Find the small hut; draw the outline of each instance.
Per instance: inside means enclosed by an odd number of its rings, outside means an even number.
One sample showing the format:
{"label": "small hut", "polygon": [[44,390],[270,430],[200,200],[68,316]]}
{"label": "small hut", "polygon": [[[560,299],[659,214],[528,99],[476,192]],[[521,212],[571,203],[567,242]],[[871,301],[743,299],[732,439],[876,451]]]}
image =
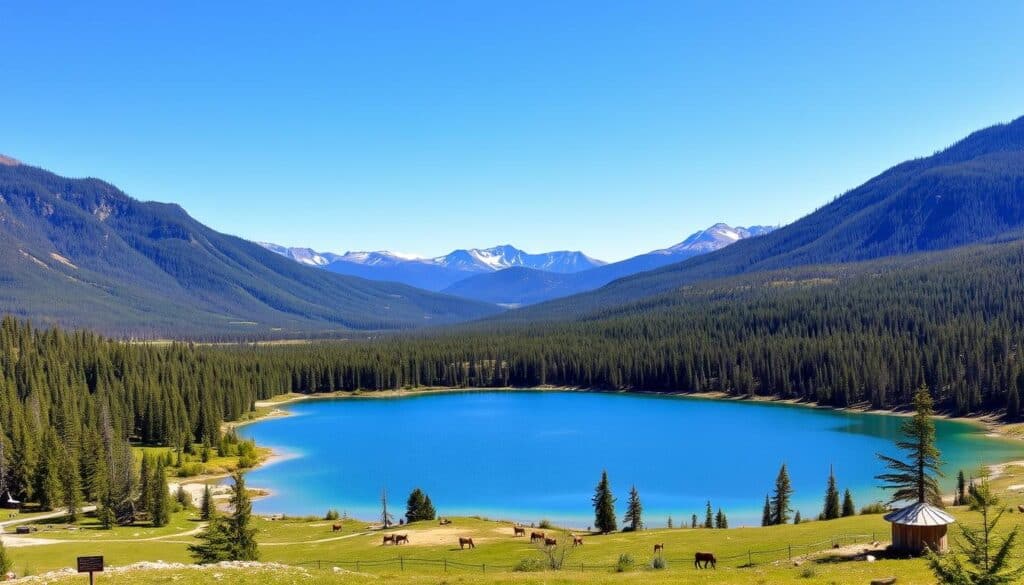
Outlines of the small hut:
{"label": "small hut", "polygon": [[945,553],[948,549],[947,527],[955,522],[954,518],[942,510],[930,504],[921,502],[898,510],[885,515],[884,519],[892,524],[892,547],[895,551],[917,555],[922,554],[926,548],[936,552]]}

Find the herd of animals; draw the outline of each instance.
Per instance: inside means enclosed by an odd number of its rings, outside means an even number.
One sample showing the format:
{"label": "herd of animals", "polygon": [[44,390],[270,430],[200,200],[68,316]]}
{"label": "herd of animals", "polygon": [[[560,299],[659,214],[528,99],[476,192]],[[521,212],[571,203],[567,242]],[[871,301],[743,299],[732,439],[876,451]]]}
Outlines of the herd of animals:
{"label": "herd of animals", "polygon": [[[695,552],[694,568],[716,568],[717,559],[713,553],[703,552]],[[546,547],[553,547],[558,545],[557,539],[548,537],[545,532],[531,531],[530,536],[530,543],[542,543]],[[388,534],[382,536],[382,546],[390,544],[394,545],[409,544],[408,534]],[[460,550],[467,548],[475,549],[475,544],[472,538],[459,536],[458,541]],[[513,525],[513,537],[526,537],[526,527],[518,525]],[[584,541],[581,535],[571,534],[573,548],[584,545]],[[658,543],[653,546],[653,551],[656,556],[664,555],[664,543]],[[338,532],[342,530],[342,524],[331,524],[332,532]],[[452,520],[442,519],[440,525],[450,525]]]}

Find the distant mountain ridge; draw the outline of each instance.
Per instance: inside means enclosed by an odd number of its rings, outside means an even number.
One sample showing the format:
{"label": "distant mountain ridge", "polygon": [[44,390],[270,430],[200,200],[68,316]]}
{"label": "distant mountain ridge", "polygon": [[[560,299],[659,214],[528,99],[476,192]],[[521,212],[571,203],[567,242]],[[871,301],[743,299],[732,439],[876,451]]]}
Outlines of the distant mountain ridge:
{"label": "distant mountain ridge", "polygon": [[426,258],[386,251],[333,253],[315,251],[309,248],[289,248],[269,243],[259,243],[264,247],[301,263],[339,273],[376,280],[400,282],[429,290],[435,290],[462,297],[509,306],[521,306],[595,289],[617,279],[719,249],[743,239],[770,233],[775,228],[768,226],[732,227],[725,223],[718,223],[699,231],[673,246],[610,264],[590,257],[580,251],[558,251],[531,255],[509,244],[482,249],[477,248],[459,249],[440,257]]}
{"label": "distant mountain ridge", "polygon": [[1013,121],[980,130],[933,155],[900,163],[797,221],[761,237],[748,239],[714,252],[612,282],[601,289],[523,309],[509,319],[568,318],[632,302],[704,280],[791,267],[854,262],[950,248],[987,241],[1020,239],[1024,230],[1024,116]]}
{"label": "distant mountain ridge", "polygon": [[71,179],[3,157],[0,176],[0,311],[42,323],[94,329],[111,335],[188,337],[281,336],[403,328],[473,319],[497,312],[497,307],[419,290],[405,285],[369,281],[305,267],[237,237],[219,233],[195,220],[177,205],[134,200],[110,184],[97,179]]}
{"label": "distant mountain ridge", "polygon": [[474,276],[457,282],[442,290],[452,295],[510,306],[528,305],[597,289],[617,279],[654,269],[726,247],[741,240],[759,236],[772,232],[776,228],[769,226],[733,227],[723,223],[718,223],[706,229],[695,232],[681,242],[672,246],[584,271],[568,274],[553,274],[525,268],[515,268],[493,273]]}
{"label": "distant mountain ridge", "polygon": [[579,251],[559,251],[531,254],[508,244],[487,248],[458,249],[444,256],[428,258],[388,251],[352,251],[341,254],[318,252],[308,248],[289,248],[270,243],[260,242],[262,247],[307,265],[320,267],[332,272],[376,280],[400,282],[428,290],[440,291],[453,283],[473,275],[489,273],[515,267],[528,268],[564,274],[586,270],[605,265],[603,261],[592,258]]}

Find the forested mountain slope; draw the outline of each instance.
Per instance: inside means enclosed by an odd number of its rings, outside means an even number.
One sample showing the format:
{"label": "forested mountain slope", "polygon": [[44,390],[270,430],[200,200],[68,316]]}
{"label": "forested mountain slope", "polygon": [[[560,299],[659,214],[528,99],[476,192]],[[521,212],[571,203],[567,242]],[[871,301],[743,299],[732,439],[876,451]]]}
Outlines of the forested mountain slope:
{"label": "forested mountain slope", "polygon": [[761,237],[741,241],[723,249],[669,266],[615,281],[601,289],[514,312],[507,316],[512,319],[557,318],[579,315],[600,308],[631,301],[705,279],[803,265],[858,261],[923,251],[944,249],[987,240],[1024,225],[1024,116],[1012,122],[980,130],[939,153],[897,165],[796,222]]}
{"label": "forested mountain slope", "polygon": [[245,240],[217,232],[201,224],[176,205],[136,201],[106,182],[95,179],[67,179],[41,169],[9,161],[0,168],[0,311],[38,321],[93,329],[114,335],[186,337],[300,335],[314,332],[404,328],[476,318],[495,312],[498,308],[392,283],[372,282],[305,267]]}
{"label": "forested mountain slope", "polygon": [[1024,345],[1024,243],[1017,241],[855,263],[807,266],[711,280],[629,304],[610,308],[574,322],[486,322],[461,325],[447,331],[395,336],[375,341],[262,351],[264,358],[292,371],[293,391],[314,392],[338,389],[385,389],[419,386],[487,387],[553,385],[597,388],[687,392],[720,391],[732,394],[791,397],[837,406],[866,402],[876,407],[891,408],[906,404],[916,388],[927,383],[943,406],[958,414],[992,409],[1019,416],[1019,392],[1024,390],[1024,366],[1017,350]]}

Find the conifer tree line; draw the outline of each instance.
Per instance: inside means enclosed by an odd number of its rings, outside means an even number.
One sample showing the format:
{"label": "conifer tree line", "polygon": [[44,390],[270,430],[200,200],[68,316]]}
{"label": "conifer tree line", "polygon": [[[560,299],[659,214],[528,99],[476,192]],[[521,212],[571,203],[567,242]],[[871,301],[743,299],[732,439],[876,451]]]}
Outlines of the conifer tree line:
{"label": "conifer tree line", "polygon": [[236,354],[202,350],[185,344],[151,345],[112,341],[90,333],[38,329],[8,316],[0,322],[0,491],[19,501],[36,503],[43,509],[66,509],[73,521],[82,502],[97,502],[101,521],[107,525],[131,522],[139,512],[146,512],[157,522],[164,520],[168,497],[164,472],[167,460],[144,458],[141,468],[130,446],[134,443],[170,446],[182,451],[199,444],[222,447],[232,437],[222,437],[221,424],[251,410],[255,400],[278,393],[289,386],[283,378],[276,380],[253,360],[239,360]]}
{"label": "conifer tree line", "polygon": [[917,388],[928,385],[939,408],[959,415],[983,410],[1004,412],[1009,419],[1021,418],[1020,396],[1024,389],[1024,363],[1018,351],[1024,344],[1024,251],[1018,245],[982,262],[966,253],[964,260],[896,271],[879,268],[877,273],[847,277],[850,267],[837,268],[825,278],[811,278],[799,270],[699,284],[639,303],[588,314],[573,321],[550,320],[528,321],[499,320],[439,331],[393,335],[355,341],[251,349],[264,372],[284,377],[289,391],[304,393],[344,390],[384,390],[421,387],[528,387],[543,385],[676,392],[718,391],[736,395],[795,398],[838,407],[864,403],[880,409],[910,404]]}

